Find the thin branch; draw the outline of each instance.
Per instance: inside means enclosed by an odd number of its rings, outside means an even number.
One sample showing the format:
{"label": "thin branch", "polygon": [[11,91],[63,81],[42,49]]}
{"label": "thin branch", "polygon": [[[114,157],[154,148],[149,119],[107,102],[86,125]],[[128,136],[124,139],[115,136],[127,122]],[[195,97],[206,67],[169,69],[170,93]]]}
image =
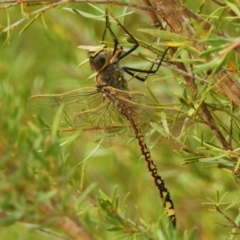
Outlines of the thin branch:
{"label": "thin branch", "polygon": [[211,0],[220,6],[224,6],[227,5],[217,0]]}
{"label": "thin branch", "polygon": [[[56,4],[60,2],[71,3],[82,3],[101,4],[109,4],[119,6],[125,6],[141,10],[146,11],[151,11],[156,12],[159,10],[155,7],[151,6],[140,5],[126,2],[124,2],[113,0],[66,0],[62,1],[54,0],[21,0],[23,1],[19,1],[19,3],[32,4],[40,3],[45,4]],[[16,3],[16,0],[0,0],[0,4],[6,3],[10,4],[11,3]]]}
{"label": "thin branch", "polygon": [[240,226],[235,223],[231,218],[221,211],[221,209],[216,205],[215,204],[214,209],[222,215],[227,221],[231,223],[231,226],[224,225],[227,227],[235,228],[239,229],[240,227]]}
{"label": "thin branch", "polygon": [[24,17],[18,21],[3,29],[0,33],[0,35],[4,33],[12,30],[16,28],[23,22],[26,20],[30,19],[28,18],[30,17],[37,16],[35,15],[41,14],[48,10],[64,3],[68,2],[68,0],[66,1],[67,0],[63,0],[52,4],[50,4],[42,8],[32,12],[28,14]]}
{"label": "thin branch", "polygon": [[[163,29],[162,23],[161,22],[157,15],[153,12],[150,11],[149,14],[152,19],[153,22],[155,27],[157,28],[161,27],[159,28]],[[150,1],[148,0],[143,0],[143,2],[146,6],[153,7]]]}

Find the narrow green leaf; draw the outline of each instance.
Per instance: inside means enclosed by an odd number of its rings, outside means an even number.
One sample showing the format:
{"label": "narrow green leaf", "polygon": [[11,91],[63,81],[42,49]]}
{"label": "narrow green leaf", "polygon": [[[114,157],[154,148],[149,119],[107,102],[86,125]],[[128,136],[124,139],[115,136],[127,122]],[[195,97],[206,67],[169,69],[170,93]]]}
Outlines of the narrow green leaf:
{"label": "narrow green leaf", "polygon": [[[219,156],[213,157],[201,158],[200,157],[199,162],[207,163],[216,164],[225,164],[229,165],[230,162],[226,160],[222,159],[227,156],[225,155],[221,155]],[[231,165],[233,165],[232,163]]]}
{"label": "narrow green leaf", "polygon": [[235,220],[235,223],[239,225],[240,221],[240,210]]}
{"label": "narrow green leaf", "polygon": [[165,133],[164,128],[159,125],[155,123],[151,122],[150,125],[158,132],[163,136],[166,136],[166,131]]}
{"label": "narrow green leaf", "polygon": [[167,135],[170,135],[170,132],[166,118],[166,115],[163,111],[161,114],[161,121],[163,125],[163,127]]}
{"label": "narrow green leaf", "polygon": [[53,122],[51,128],[51,132],[53,136],[56,136],[57,132],[58,132],[59,126],[63,112],[63,110],[64,106],[62,105],[61,105],[58,110],[56,114]]}
{"label": "narrow green leaf", "polygon": [[221,45],[217,47],[211,47],[207,50],[199,54],[199,57],[204,57],[209,55],[213,53],[217,53],[223,49],[224,47],[225,46]]}
{"label": "narrow green leaf", "polygon": [[87,58],[87,59],[81,62],[78,66],[79,67],[83,66],[84,65],[89,62],[89,58]]}
{"label": "narrow green leaf", "polygon": [[52,190],[48,192],[44,192],[38,197],[39,198],[35,200],[38,202],[44,202],[50,199],[57,194],[57,190],[55,189]]}
{"label": "narrow green leaf", "polygon": [[106,11],[105,11],[93,4],[89,3],[87,4],[90,6],[99,12],[99,13],[106,14],[107,12],[107,8],[106,10]]}
{"label": "narrow green leaf", "polygon": [[11,42],[9,42],[10,38],[10,30],[9,26],[11,25],[10,22],[11,22],[10,19],[9,11],[7,11],[7,24],[8,28],[7,29],[7,36],[4,42],[3,46],[5,46]]}
{"label": "narrow green leaf", "polygon": [[226,3],[235,14],[239,17],[240,17],[240,13],[239,6],[237,6],[237,5],[232,3],[228,1],[226,1]]}
{"label": "narrow green leaf", "polygon": [[159,102],[152,90],[148,85],[146,80],[145,85],[150,95],[154,101],[155,102],[158,104],[159,104]]}
{"label": "narrow green leaf", "polygon": [[35,17],[34,17],[23,27],[19,33],[20,36],[28,27],[30,27],[33,22],[38,19],[41,15],[39,12]]}
{"label": "narrow green leaf", "polygon": [[218,38],[215,38],[205,39],[200,42],[202,43],[213,46],[217,47],[221,45],[230,43],[234,40],[230,38],[226,38],[216,37]]}
{"label": "narrow green leaf", "polygon": [[72,8],[63,8],[63,9],[71,12],[74,13],[78,14],[86,18],[93,19],[97,19],[101,21],[105,21],[105,15],[104,11],[103,14],[98,16],[96,15],[85,12],[78,9]]}
{"label": "narrow green leaf", "polygon": [[197,155],[196,157],[194,156],[195,157],[186,158],[182,161],[185,161],[181,164],[184,165],[194,163],[199,161],[199,157]]}
{"label": "narrow green leaf", "polygon": [[97,185],[97,184],[98,183],[94,182],[89,185],[87,187],[83,192],[80,192],[82,193],[78,196],[77,203],[80,207],[81,204],[84,204],[84,201],[91,192],[95,189],[96,189]]}
{"label": "narrow green leaf", "polygon": [[151,35],[155,37],[158,37],[164,40],[169,40],[179,42],[185,42],[186,44],[187,40],[185,38],[180,35],[162,30],[150,29],[138,29],[138,31],[146,33]]}

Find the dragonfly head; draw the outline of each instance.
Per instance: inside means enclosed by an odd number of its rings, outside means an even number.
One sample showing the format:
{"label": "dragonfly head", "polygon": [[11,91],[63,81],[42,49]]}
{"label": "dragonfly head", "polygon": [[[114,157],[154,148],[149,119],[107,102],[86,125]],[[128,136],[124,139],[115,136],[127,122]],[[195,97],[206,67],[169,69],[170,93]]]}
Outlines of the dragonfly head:
{"label": "dragonfly head", "polygon": [[102,46],[93,47],[93,48],[89,50],[89,59],[90,65],[92,69],[93,70],[98,72],[102,70],[108,65],[111,63],[112,53],[113,55],[113,49],[108,47],[104,45],[100,45]]}

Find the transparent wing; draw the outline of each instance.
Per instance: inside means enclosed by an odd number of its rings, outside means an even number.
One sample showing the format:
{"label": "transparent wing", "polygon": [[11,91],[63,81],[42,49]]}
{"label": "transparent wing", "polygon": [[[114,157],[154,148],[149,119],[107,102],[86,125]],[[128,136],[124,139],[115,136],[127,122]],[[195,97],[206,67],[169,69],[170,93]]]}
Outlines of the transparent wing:
{"label": "transparent wing", "polygon": [[45,126],[51,127],[52,124],[57,114],[59,118],[59,128],[61,129],[75,128],[74,123],[74,119],[79,113],[93,109],[100,105],[103,101],[103,95],[96,90],[96,88],[83,88],[75,90],[63,94],[49,95],[37,95],[33,96],[27,101],[26,108],[28,112],[32,115],[36,116]]}
{"label": "transparent wing", "polygon": [[[60,130],[81,130],[85,138],[91,141],[99,143],[102,145],[113,145],[119,142],[128,134],[130,127],[128,120],[120,112],[116,107],[119,102],[128,109],[129,116],[135,119],[135,120],[145,133],[150,127],[150,123],[154,118],[156,111],[155,105],[143,94],[139,92],[128,92],[109,87],[104,87],[103,92],[99,92],[94,88],[82,88],[62,94],[50,95],[37,95],[30,98],[27,103],[26,108],[29,113],[36,116],[44,125],[51,127],[55,119],[58,118]],[[105,96],[111,96],[109,99]]]}
{"label": "transparent wing", "polygon": [[111,101],[121,103],[128,108],[129,116],[131,116],[138,124],[141,128],[143,132],[149,130],[150,126],[150,122],[156,120],[156,104],[153,103],[147,96],[140,92],[129,92],[120,90],[110,87],[104,87],[104,91],[108,91],[106,93],[111,95]]}
{"label": "transparent wing", "polygon": [[108,146],[116,144],[122,140],[128,134],[130,127],[128,122],[126,118],[120,114],[116,108],[115,108],[114,104],[107,99],[95,109],[80,113],[75,119],[74,124],[76,128],[81,128],[84,136],[87,139],[94,142],[99,143],[102,145]]}

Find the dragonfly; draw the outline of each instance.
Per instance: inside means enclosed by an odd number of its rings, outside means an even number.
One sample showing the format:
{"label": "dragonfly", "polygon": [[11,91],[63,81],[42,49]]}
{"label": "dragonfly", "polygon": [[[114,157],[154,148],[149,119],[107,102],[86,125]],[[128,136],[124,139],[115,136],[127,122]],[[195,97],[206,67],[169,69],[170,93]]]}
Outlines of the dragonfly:
{"label": "dragonfly", "polygon": [[[80,47],[89,50],[89,60],[90,66],[97,74],[95,78],[95,87],[90,87],[80,88],[63,94],[41,95],[31,96],[26,105],[26,109],[31,115],[35,116],[45,125],[50,127],[57,115],[59,119],[59,130],[64,131],[81,131],[86,139],[106,146],[110,146],[116,144],[128,135],[129,131],[133,130],[134,135],[138,142],[142,155],[153,178],[162,200],[168,216],[174,228],[176,227],[176,219],[174,205],[169,192],[162,177],[158,173],[156,165],[153,160],[149,149],[145,141],[144,132],[150,128],[150,122],[156,121],[156,105],[146,96],[142,92],[129,91],[128,82],[125,77],[125,73],[135,77],[141,81],[145,81],[149,74],[153,74],[157,72],[166,53],[166,50],[159,62],[156,69],[153,69],[153,64],[149,70],[144,70],[121,66],[120,61],[139,47],[139,43],[129,31],[121,24],[119,20],[112,15],[116,22],[126,33],[134,44],[129,50],[125,51],[119,45],[117,38],[111,28],[107,13],[106,16],[106,27],[104,33],[104,37],[107,28],[108,29],[114,41],[114,47],[110,47],[103,45],[94,47],[90,46],[84,46]],[[140,72],[148,74],[144,77],[136,76],[134,72]]]}

